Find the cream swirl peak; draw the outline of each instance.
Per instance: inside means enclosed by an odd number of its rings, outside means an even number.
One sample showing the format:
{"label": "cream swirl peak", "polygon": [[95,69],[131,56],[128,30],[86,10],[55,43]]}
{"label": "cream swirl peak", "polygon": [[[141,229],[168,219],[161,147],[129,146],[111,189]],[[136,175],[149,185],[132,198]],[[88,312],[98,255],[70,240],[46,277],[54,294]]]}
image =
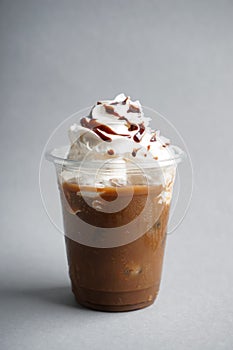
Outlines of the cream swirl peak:
{"label": "cream swirl peak", "polygon": [[79,125],[75,123],[69,128],[69,136],[71,143],[68,159],[81,160],[86,153],[91,151],[94,159],[103,159],[112,157],[119,158],[137,158],[139,161],[152,159],[157,160],[167,160],[173,158],[174,154],[173,146],[170,146],[170,140],[160,135],[160,130],[152,130],[149,125],[151,118],[145,117],[141,105],[139,101],[131,101],[131,99],[123,94],[119,94],[112,100],[101,101],[97,102],[91,110],[88,116],[81,118]]}

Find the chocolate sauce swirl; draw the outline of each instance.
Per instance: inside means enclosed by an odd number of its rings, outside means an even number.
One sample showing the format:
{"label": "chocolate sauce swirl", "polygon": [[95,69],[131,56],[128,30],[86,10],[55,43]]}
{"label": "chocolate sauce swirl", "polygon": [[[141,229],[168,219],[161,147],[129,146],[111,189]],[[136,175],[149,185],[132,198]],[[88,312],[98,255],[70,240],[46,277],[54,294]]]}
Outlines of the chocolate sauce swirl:
{"label": "chocolate sauce swirl", "polygon": [[[98,101],[91,110],[88,116],[84,117],[80,120],[80,125],[74,124],[70,129],[70,137],[72,144],[72,157],[79,157],[93,149],[97,156],[103,152],[111,157],[115,157],[124,155],[138,158],[165,159],[170,158],[170,151],[169,140],[161,136],[159,130],[152,130],[149,125],[151,118],[144,116],[140,101],[131,101],[130,97],[121,94],[112,100]],[[97,138],[109,144],[101,144],[101,148],[97,147]],[[90,129],[92,133],[86,133],[85,129]],[[85,137],[81,137],[84,133]]]}
{"label": "chocolate sauce swirl", "polygon": [[144,123],[140,123],[139,126],[139,131],[135,134],[133,138],[135,142],[139,143],[141,140],[143,136],[144,131],[145,133],[145,128]]}
{"label": "chocolate sauce swirl", "polygon": [[113,130],[108,126],[104,124],[99,123],[96,119],[92,119],[86,118],[85,117],[80,120],[80,124],[84,127],[85,127],[91,130],[97,134],[103,141],[110,142],[112,141],[112,138],[108,136],[105,135],[105,134],[122,136],[125,137],[130,137],[130,135],[128,134],[122,134],[118,133]]}

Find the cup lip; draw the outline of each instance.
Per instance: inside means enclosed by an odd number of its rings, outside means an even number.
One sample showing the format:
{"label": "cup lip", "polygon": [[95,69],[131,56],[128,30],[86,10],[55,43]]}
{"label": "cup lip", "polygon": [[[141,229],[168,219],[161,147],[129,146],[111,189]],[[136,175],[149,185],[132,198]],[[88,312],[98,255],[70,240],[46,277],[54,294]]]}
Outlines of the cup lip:
{"label": "cup lip", "polygon": [[[99,165],[103,163],[103,159],[94,159],[88,162],[88,167],[83,164],[83,160],[78,160],[68,159],[67,157],[70,147],[71,146],[63,146],[58,148],[57,147],[49,150],[45,152],[45,158],[49,161],[56,165],[60,165],[66,167],[64,168],[80,169],[80,168],[88,170],[88,169],[92,170],[98,168]],[[168,159],[156,160],[151,161],[145,160],[141,161],[135,158],[129,167],[130,170],[137,169],[138,166],[145,169],[153,169],[171,166],[175,166],[179,163],[183,161],[187,156],[185,152],[176,146],[171,146],[175,154],[175,156]],[[106,158],[105,161],[110,161],[113,159],[117,159],[117,162],[114,162],[114,169],[120,169],[124,168],[125,170],[126,157],[122,156],[123,157],[111,158]],[[57,154],[62,151],[66,155],[64,156]],[[133,167],[132,164],[136,164],[137,166]]]}

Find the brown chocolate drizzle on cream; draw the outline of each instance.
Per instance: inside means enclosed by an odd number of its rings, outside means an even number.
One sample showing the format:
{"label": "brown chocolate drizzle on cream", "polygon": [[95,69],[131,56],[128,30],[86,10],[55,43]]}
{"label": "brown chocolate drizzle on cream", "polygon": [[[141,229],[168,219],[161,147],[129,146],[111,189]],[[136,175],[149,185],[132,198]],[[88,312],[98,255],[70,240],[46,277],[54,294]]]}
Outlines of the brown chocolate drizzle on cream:
{"label": "brown chocolate drizzle on cream", "polygon": [[151,138],[150,141],[151,142],[156,142],[156,133],[154,133]]}
{"label": "brown chocolate drizzle on cream", "polygon": [[134,131],[138,129],[138,126],[135,124],[130,124],[128,128],[128,131],[131,131],[129,132]]}
{"label": "brown chocolate drizzle on cream", "polygon": [[135,157],[136,157],[137,153],[140,148],[134,148],[132,152],[132,156]]}
{"label": "brown chocolate drizzle on cream", "polygon": [[128,95],[122,103],[122,105],[125,105],[126,103],[130,98]]}
{"label": "brown chocolate drizzle on cream", "polygon": [[108,136],[106,136],[103,132],[107,134],[114,135],[129,137],[131,136],[128,134],[119,134],[106,125],[99,123],[96,119],[92,119],[88,120],[88,119],[84,117],[80,121],[81,126],[85,127],[91,130],[97,134],[102,140],[107,142],[111,142],[113,140]]}
{"label": "brown chocolate drizzle on cream", "polygon": [[130,124],[127,118],[123,116],[121,116],[117,119],[120,120],[124,120],[128,123],[126,124]]}
{"label": "brown chocolate drizzle on cream", "polygon": [[115,113],[114,107],[113,107],[110,105],[108,105],[104,104],[104,107],[107,113],[113,115],[117,117],[121,117],[120,116],[116,111]]}
{"label": "brown chocolate drizzle on cream", "polygon": [[[81,123],[82,126],[90,129],[94,131],[102,140],[111,142],[112,140],[110,137],[102,133],[104,132],[106,134],[123,136],[130,138],[131,136],[128,134],[119,134],[117,133],[109,127],[103,124],[99,123],[96,119],[92,119],[92,113],[90,113],[91,120],[87,120],[90,118],[82,118]],[[114,106],[120,103],[118,102],[112,102],[111,104],[107,104],[103,103],[106,113],[110,114],[118,118],[118,120],[126,120],[126,126],[129,132],[138,131],[133,137],[133,140],[138,143],[140,142],[143,136],[144,130],[145,132],[145,127],[143,122],[139,124],[132,123],[124,116],[120,116],[115,110]],[[129,109],[128,107],[127,113],[140,113],[140,108],[133,104],[129,104]],[[122,105],[125,105],[130,98],[126,97],[124,101],[121,102]],[[102,104],[100,101],[96,103],[98,105]]]}
{"label": "brown chocolate drizzle on cream", "polygon": [[144,123],[140,123],[139,126],[139,131],[135,134],[133,138],[135,142],[139,143],[141,140],[143,136],[143,134],[145,130],[145,128]]}
{"label": "brown chocolate drizzle on cream", "polygon": [[[77,152],[77,157],[82,156],[86,146],[87,150],[93,147],[94,152],[104,152],[105,157],[113,158],[124,155],[132,157],[147,158],[158,160],[158,158],[168,158],[166,151],[166,147],[170,144],[168,139],[159,136],[159,130],[151,129],[149,125],[151,118],[145,117],[139,101],[132,102],[130,98],[125,96],[124,94],[120,94],[113,100],[98,101],[91,109],[90,113],[80,120],[81,127],[76,124],[71,127],[69,132],[69,136],[73,146],[73,139],[77,144],[77,148],[73,147],[71,156],[74,157],[73,153]],[[96,146],[96,139],[108,142],[105,147],[103,144],[99,150]],[[86,137],[82,137],[88,129],[91,130]],[[88,137],[93,141],[93,137],[95,138],[94,142],[89,142]],[[79,153],[79,141],[81,144]],[[120,146],[115,148],[115,145]]]}
{"label": "brown chocolate drizzle on cream", "polygon": [[140,108],[134,105],[130,104],[129,106],[129,110],[128,108],[127,113],[140,113]]}
{"label": "brown chocolate drizzle on cream", "polygon": [[114,150],[112,149],[110,149],[106,152],[110,155],[114,155]]}
{"label": "brown chocolate drizzle on cream", "polygon": [[126,122],[126,126],[128,127],[128,131],[136,131],[138,129],[138,125],[133,123],[130,123],[128,119],[126,117],[122,116],[117,119],[119,120],[125,120]]}

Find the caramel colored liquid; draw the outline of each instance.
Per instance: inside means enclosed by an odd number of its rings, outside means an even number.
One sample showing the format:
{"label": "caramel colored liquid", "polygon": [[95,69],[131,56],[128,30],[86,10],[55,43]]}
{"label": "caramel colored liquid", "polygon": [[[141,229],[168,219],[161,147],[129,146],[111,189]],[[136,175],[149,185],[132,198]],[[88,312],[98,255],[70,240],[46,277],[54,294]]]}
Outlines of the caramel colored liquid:
{"label": "caramel colored liquid", "polygon": [[[129,197],[128,205],[117,212],[107,212],[99,211],[89,205],[85,197],[89,193],[95,193],[96,189],[90,187],[82,188],[82,195],[77,184],[65,182],[60,189],[63,207],[64,224],[66,235],[65,239],[66,243],[69,269],[73,293],[80,304],[97,310],[114,311],[124,311],[137,309],[145,307],[153,303],[159,291],[166,236],[166,230],[169,212],[169,206],[165,204],[161,207],[158,215],[159,195],[163,189],[159,186],[150,187],[150,194],[146,186],[123,187],[117,190],[113,187],[97,189],[98,194],[107,202],[111,203],[115,200],[122,201]],[[101,227],[106,230],[117,227],[118,231],[119,245],[108,248],[102,248],[81,244],[75,235],[80,229],[75,218],[76,214],[84,222],[90,224],[98,229],[92,238],[94,240],[100,239],[101,233]],[[140,219],[148,224],[148,229],[138,238],[124,245],[124,226],[139,216],[149,199],[149,209],[144,212]],[[87,235],[89,229],[85,229],[80,235]],[[153,214],[158,216],[153,223]],[[102,240],[108,239],[106,234]]]}

